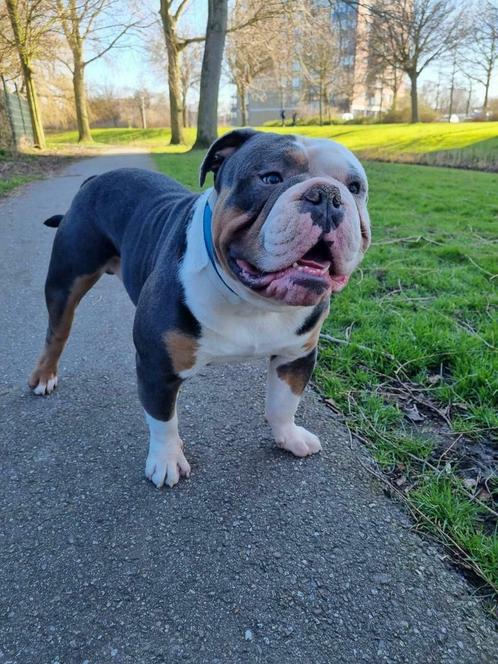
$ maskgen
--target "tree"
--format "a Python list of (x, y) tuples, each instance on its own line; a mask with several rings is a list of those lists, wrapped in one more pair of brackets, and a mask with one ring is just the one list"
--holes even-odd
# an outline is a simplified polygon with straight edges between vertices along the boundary
[(3, 30), (1, 38), (1, 51), (14, 49), (18, 56), (31, 119), (35, 146), (43, 149), (46, 145), (38, 95), (34, 75), (34, 62), (47, 45), (53, 22), (47, 11), (47, 0), (5, 0), (11, 30), (10, 34)]
[(217, 137), (217, 124), (218, 96), (224, 47), (226, 35), (228, 11), (228, 0), (209, 0), (208, 18), (204, 53), (201, 73), (199, 105), (197, 123), (197, 136), (193, 149), (200, 149), (208, 147)]
[(319, 124), (323, 124), (324, 109), (328, 106), (331, 94), (333, 89), (338, 95), (342, 92), (342, 85), (345, 74), (340, 62), (341, 52), (336, 33), (332, 31), (330, 9), (325, 7), (316, 7), (311, 9), (303, 25), (299, 42), (299, 53), (302, 73), (308, 85), (308, 96), (318, 100), (319, 108)]
[[(85, 84), (85, 70), (87, 66), (109, 52), (131, 29), (140, 26), (140, 21), (132, 16), (125, 15), (124, 21), (117, 17), (123, 15), (123, 9), (120, 0), (55, 0), (56, 14), (60, 23), (71, 54), (71, 61), (62, 60), (72, 74), (75, 106), (79, 141), (92, 141), (89, 122), (88, 108)], [(92, 42), (92, 53), (89, 57), (85, 57), (85, 50), (87, 42)]]
[(139, 111), (141, 124), (141, 128), (146, 129), (147, 127), (147, 120), (146, 111), (150, 108), (151, 104), (151, 99), (149, 91), (144, 86), (136, 91), (134, 95), (134, 99), (137, 105)]
[(190, 44), (204, 41), (205, 37), (181, 37), (178, 32), (178, 22), (187, 6), (188, 0), (181, 0), (174, 10), (174, 0), (160, 0), (160, 12), (168, 59), (168, 85), (169, 89), (171, 136), (170, 144), (175, 145), (184, 143), (183, 125), (182, 120), (184, 113), (182, 104), (180, 66), (180, 54)]
[[(274, 19), (270, 18), (265, 22), (250, 23), (244, 27), (231, 32), (228, 40), (226, 56), (231, 78), (236, 88), (241, 116), (241, 126), (247, 126), (247, 101), (249, 92), (253, 87), (255, 79), (272, 67), (271, 51), (269, 45), (277, 32)], [(249, 17), (253, 13), (249, 2), (239, 0), (235, 6), (231, 18), (235, 24), (244, 24)]]
[(199, 44), (193, 44), (182, 51), (180, 61), (180, 79), (181, 97), (182, 119), (182, 124), (184, 128), (189, 127), (189, 122), (187, 100), (188, 94), (190, 90), (198, 85), (200, 80), (201, 64), (201, 48)]
[(290, 13), (297, 5), (299, 0), (244, 0), (247, 5), (248, 11), (241, 21), (233, 21), (227, 30), (227, 0), (209, 0), (208, 24), (206, 31), (206, 42), (201, 75), (200, 96), (198, 111), (196, 142), (193, 149), (200, 149), (208, 146), (217, 138), (217, 116), (219, 84), (221, 76), (221, 68), (225, 38), (227, 33), (238, 31), (284, 13)]
[[(180, 49), (177, 61), (179, 88), (179, 97), (177, 101), (177, 106), (180, 110), (181, 119), (179, 129), (183, 139), (182, 129), (189, 125), (188, 105), (187, 103), (189, 91), (199, 85), (202, 57), (202, 43), (193, 42)], [(154, 23), (154, 30), (144, 33), (145, 42), (144, 46), (148, 62), (154, 69), (157, 76), (162, 77), (166, 71), (169, 77), (169, 62), (167, 46), (162, 21)], [(181, 27), (186, 32), (190, 30), (188, 24)], [(168, 111), (169, 121), (171, 127), (171, 116), (168, 101)], [(168, 85), (168, 95), (172, 90)]]
[(358, 7), (370, 24), (371, 30), (375, 30), (376, 38), (371, 42), (376, 55), (385, 65), (405, 72), (410, 80), (411, 122), (419, 122), (417, 83), (421, 72), (432, 62), (440, 58), (453, 49), (466, 34), (467, 27), (464, 18), (464, 8), (458, 8), (453, 0), (374, 0), (364, 3), (351, 0), (342, 0)]
[(484, 97), (482, 106), (482, 110), (485, 115), (488, 106), (490, 85), (493, 73), (498, 62), (498, 4), (489, 0), (485, 4), (484, 8), (480, 7), (473, 20), (472, 41), (469, 51), (468, 60), (472, 67), (469, 76), (484, 86)]

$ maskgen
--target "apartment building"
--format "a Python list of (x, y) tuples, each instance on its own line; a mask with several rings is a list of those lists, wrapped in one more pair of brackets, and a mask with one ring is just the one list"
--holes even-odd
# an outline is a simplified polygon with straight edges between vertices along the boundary
[[(249, 125), (257, 126), (271, 120), (279, 120), (283, 109), (287, 123), (291, 123), (293, 117), (318, 116), (325, 120), (332, 115), (336, 116), (346, 113), (355, 115), (374, 115), (391, 108), (393, 92), (385, 74), (378, 77), (372, 64), (372, 54), (369, 47), (372, 29), (367, 10), (363, 5), (352, 6), (339, 0), (332, 5), (326, 0), (314, 0), (321, 20), (327, 21), (338, 45), (338, 55), (334, 72), (330, 73), (325, 94), (318, 84), (305, 76), (298, 56), (293, 62), (286, 73), (271, 71), (259, 77), (247, 98), (247, 120)], [(234, 125), (240, 124), (240, 115), (239, 101), (234, 96), (232, 107), (232, 121)], [(334, 83), (340, 79), (340, 86)]]

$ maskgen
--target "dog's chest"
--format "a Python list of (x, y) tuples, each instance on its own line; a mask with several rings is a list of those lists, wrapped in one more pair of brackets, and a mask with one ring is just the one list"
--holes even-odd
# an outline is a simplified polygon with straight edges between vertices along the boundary
[(208, 329), (203, 329), (199, 345), (199, 350), (209, 356), (212, 361), (224, 361), (237, 360), (242, 358), (261, 357), (275, 354), (294, 355), (302, 345), (303, 341), (296, 333), (297, 327), (296, 321), (291, 318), (272, 312), (265, 312), (250, 316), (224, 316), (219, 320), (220, 325), (216, 330)]
[(209, 364), (220, 364), (279, 355), (291, 359), (302, 355), (306, 337), (295, 334), (298, 327), (294, 319), (274, 313), (266, 312), (252, 316), (226, 315), (219, 318), (217, 327), (202, 327), (201, 335), (197, 340), (197, 346), (194, 366), (180, 375), (185, 378), (196, 373), (199, 369)]

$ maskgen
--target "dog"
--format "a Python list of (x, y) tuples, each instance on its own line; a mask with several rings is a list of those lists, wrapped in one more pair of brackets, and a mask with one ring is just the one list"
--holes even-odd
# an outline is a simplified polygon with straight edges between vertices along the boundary
[(295, 411), (315, 365), (320, 329), (329, 312), (330, 297), (343, 289), (370, 245), (370, 222), (367, 210), (368, 182), (362, 165), (348, 149), (330, 140), (262, 132), (246, 128), (230, 131), (211, 145), (200, 167), (201, 188), (209, 172), (214, 173), (214, 186), (200, 194), (192, 193), (168, 176), (140, 169), (118, 169), (85, 180), (66, 214), (53, 216), (44, 223), (57, 228), (45, 288), (49, 322), (44, 349), (28, 382), (35, 395), (48, 395), (56, 388), (58, 362), (69, 335), (74, 313), (80, 300), (105, 272), (119, 276), (136, 308), (133, 331), (139, 395), (151, 435), (144, 474), (157, 487), (176, 485), (180, 477), (191, 475), (178, 429), (176, 402), (181, 383), (207, 365), (251, 358), (269, 358), (265, 415), (278, 446), (301, 458), (321, 451), (319, 438), (294, 422)]

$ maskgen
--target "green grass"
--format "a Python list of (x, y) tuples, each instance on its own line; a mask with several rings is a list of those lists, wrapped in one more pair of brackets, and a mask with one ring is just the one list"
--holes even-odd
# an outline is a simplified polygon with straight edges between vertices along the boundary
[(498, 170), (498, 121), (488, 123), (461, 123), (457, 124), (439, 123), (415, 124), (362, 125), (316, 126), (288, 128), (269, 128), (268, 131), (286, 132), (290, 131), (312, 137), (328, 138), (339, 141), (366, 159), (370, 159), (419, 163), (484, 170)]
[(453, 547), (463, 564), (472, 566), (477, 560), (481, 576), (496, 590), (498, 563), (498, 538), (495, 530), (493, 534), (487, 534), (480, 525), (490, 514), (483, 505), (469, 500), (462, 484), (453, 476), (443, 476), (436, 474), (426, 474), (417, 488), (412, 491), (410, 498), (421, 514), (429, 531), (437, 534), (441, 533)]
[[(167, 146), (170, 140), (171, 133), (169, 129), (159, 128), (147, 129), (127, 128), (105, 128), (103, 129), (92, 129), (92, 136), (96, 144), (113, 145), (134, 145), (148, 147), (156, 147)], [(67, 131), (48, 135), (47, 139), (49, 147), (56, 147), (68, 144), (76, 144), (78, 135), (76, 131)], [(195, 137), (195, 130), (186, 128), (185, 132), (187, 143), (192, 144)], [(180, 150), (185, 151), (186, 147), (181, 146)]]
[(33, 179), (33, 177), (29, 175), (13, 173), (9, 173), (9, 168), (13, 158), (12, 154), (4, 149), (0, 148), (0, 172), (2, 175), (0, 178), (0, 197), (5, 195), (16, 187), (26, 183)]
[[(291, 132), (314, 137), (330, 138), (339, 141), (366, 159), (401, 162), (409, 162), (496, 171), (498, 170), (498, 122), (460, 124), (438, 123), (417, 124), (361, 125), (302, 126), (279, 128), (260, 128), (264, 131)], [(167, 146), (170, 136), (169, 129), (118, 129), (97, 129), (92, 131), (96, 146), (110, 144), (143, 146), (161, 150)], [(76, 131), (49, 135), (49, 145), (54, 148), (76, 143), (77, 139)], [(196, 131), (191, 128), (185, 130), (187, 146), (193, 143)], [(180, 152), (186, 150), (186, 146), (181, 146), (170, 151)]]
[(0, 180), (0, 197), (3, 196), (17, 187), (30, 181), (34, 179), (37, 176), (15, 176)]
[[(453, 546), (457, 544), (490, 585), (498, 589), (497, 532), (483, 531), (482, 510), (463, 488), (451, 453), (441, 459), (438, 447), (441, 419), (435, 413), (437, 408), (447, 418), (450, 443), (463, 431), (470, 448), (497, 437), (498, 356), (497, 275), (498, 203), (494, 192), (498, 191), (498, 174), (418, 166), (368, 162), (366, 166), (370, 182), (370, 207), (374, 243), (344, 293), (336, 298), (322, 332), (345, 343), (322, 341), (315, 379), (321, 391), (346, 418), (349, 427), (369, 440), (369, 446), (382, 469), (393, 478), (404, 477), (402, 489), (410, 503), (428, 525)], [(202, 151), (177, 155), (159, 153), (154, 155), (158, 168), (195, 189)], [(429, 416), (421, 425), (410, 422), (404, 409), (415, 401), (422, 413), (435, 416), (435, 431)]]
[[(332, 392), (337, 403), (345, 407), (351, 391), (355, 390), (364, 399), (372, 399), (372, 389), (383, 385), (386, 376), (396, 375), (421, 387), (453, 417), (457, 430), (463, 429), (476, 438), (482, 433), (497, 427), (496, 396), (498, 392), (497, 320), (495, 316), (498, 301), (495, 276), (498, 272), (496, 240), (498, 232), (498, 202), (489, 192), (498, 189), (498, 176), (490, 174), (387, 164), (369, 163), (368, 170), (371, 185), (370, 210), (373, 221), (374, 242), (361, 269), (356, 275), (344, 296), (334, 301), (333, 314), (325, 329), (331, 335), (344, 337), (344, 330), (350, 330), (351, 344), (341, 347), (324, 348), (320, 374), (323, 387)], [(339, 353), (342, 367), (338, 373), (335, 365)], [(371, 348), (367, 353), (356, 344)], [(365, 368), (358, 373), (359, 363)]]

